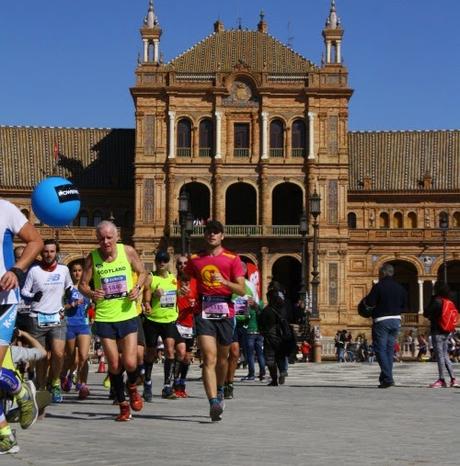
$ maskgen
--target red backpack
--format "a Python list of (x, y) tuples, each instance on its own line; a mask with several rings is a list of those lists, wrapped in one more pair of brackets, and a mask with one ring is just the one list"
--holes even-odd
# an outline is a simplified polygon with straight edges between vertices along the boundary
[(440, 318), (438, 323), (441, 330), (445, 332), (453, 332), (456, 327), (458, 316), (458, 311), (455, 305), (451, 300), (442, 297), (442, 309)]

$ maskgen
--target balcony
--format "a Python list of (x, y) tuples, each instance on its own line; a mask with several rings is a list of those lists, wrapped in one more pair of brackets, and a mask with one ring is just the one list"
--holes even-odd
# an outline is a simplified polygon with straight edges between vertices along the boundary
[(305, 148), (292, 148), (292, 157), (295, 158), (304, 158), (306, 153)]
[(282, 148), (270, 148), (269, 152), (270, 156), (270, 157), (279, 158), (283, 158), (284, 156), (284, 149)]
[(177, 150), (177, 156), (180, 157), (191, 157), (191, 147), (178, 147)]
[(206, 157), (208, 158), (212, 156), (212, 148), (208, 147), (200, 147), (199, 150), (199, 157)]
[[(246, 237), (283, 238), (300, 238), (299, 225), (225, 225), (225, 237)], [(179, 224), (170, 225), (170, 237), (180, 237), (181, 229)], [(205, 225), (201, 225), (199, 226), (194, 226), (192, 236), (203, 236)]]
[(249, 148), (234, 148), (234, 157), (247, 158), (249, 158)]

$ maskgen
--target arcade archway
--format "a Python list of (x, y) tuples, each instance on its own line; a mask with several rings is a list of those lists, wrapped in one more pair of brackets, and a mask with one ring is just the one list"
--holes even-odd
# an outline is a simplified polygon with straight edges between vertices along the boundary
[(275, 261), (272, 267), (272, 280), (278, 281), (280, 283), (285, 287), (288, 296), (292, 303), (297, 301), (297, 297), (300, 290), (301, 274), (301, 263), (296, 259), (290, 256), (283, 256)]

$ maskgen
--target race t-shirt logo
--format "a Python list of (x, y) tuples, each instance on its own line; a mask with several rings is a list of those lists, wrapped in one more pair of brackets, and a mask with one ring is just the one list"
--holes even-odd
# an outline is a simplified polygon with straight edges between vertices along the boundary
[(67, 185), (63, 185), (55, 186), (54, 188), (58, 197), (59, 202), (62, 203), (74, 200), (79, 200), (80, 198), (79, 192), (73, 184), (65, 184)]
[(208, 287), (214, 288), (222, 286), (220, 282), (215, 279), (215, 275), (219, 273), (220, 273), (218, 268), (214, 265), (207, 265), (201, 269), (200, 274), (201, 272), (201, 277), (204, 285)]

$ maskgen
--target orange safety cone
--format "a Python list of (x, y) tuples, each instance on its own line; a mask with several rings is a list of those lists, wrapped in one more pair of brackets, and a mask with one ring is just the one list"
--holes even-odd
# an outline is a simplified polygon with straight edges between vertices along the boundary
[(97, 373), (105, 373), (106, 371), (106, 369), (105, 358), (103, 354), (100, 358), (98, 368)]

